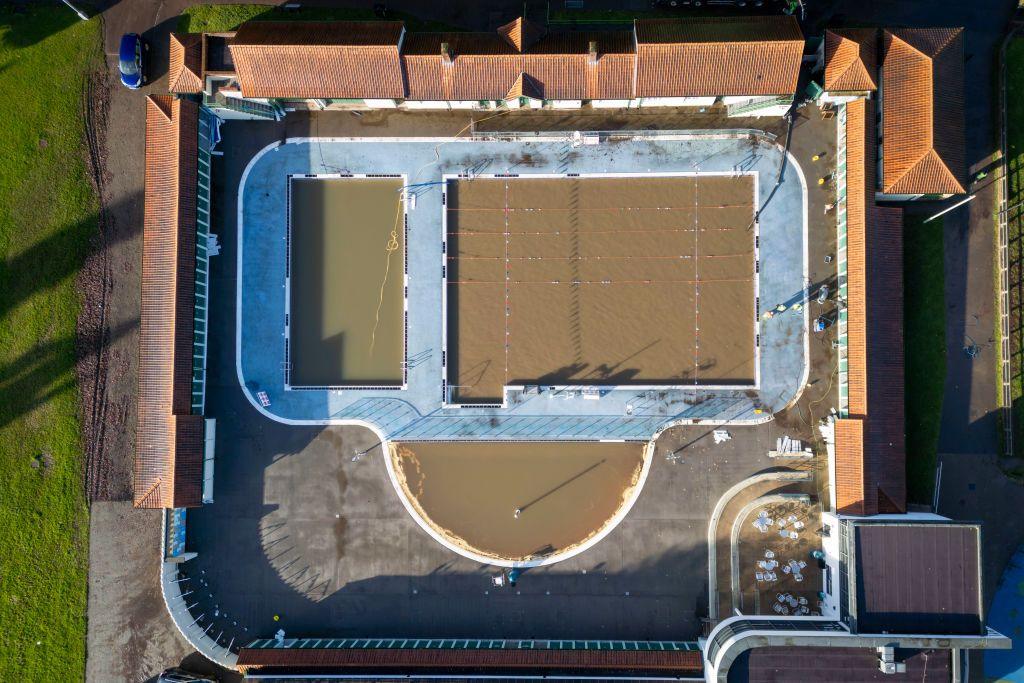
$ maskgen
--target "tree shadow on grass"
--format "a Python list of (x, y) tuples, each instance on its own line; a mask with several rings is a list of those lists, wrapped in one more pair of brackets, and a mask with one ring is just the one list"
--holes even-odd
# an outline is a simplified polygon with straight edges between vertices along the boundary
[[(38, 344), (19, 356), (0, 365), (0, 429), (39, 408), (57, 396), (76, 387), (76, 344), (84, 344), (83, 348), (98, 348), (100, 339), (81, 339), (72, 334), (57, 339)], [(128, 333), (137, 326), (137, 321), (122, 325), (111, 331), (105, 341), (109, 344)]]
[[(3, 34), (3, 43), (10, 47), (19, 48), (30, 47), (82, 21), (76, 13), (59, 2), (40, 2), (36, 0), (14, 0), (10, 2), (0, 3), (0, 34)], [(93, 1), (89, 0), (73, 0), (72, 4), (91, 18), (96, 16), (101, 9), (117, 4), (118, 0)]]

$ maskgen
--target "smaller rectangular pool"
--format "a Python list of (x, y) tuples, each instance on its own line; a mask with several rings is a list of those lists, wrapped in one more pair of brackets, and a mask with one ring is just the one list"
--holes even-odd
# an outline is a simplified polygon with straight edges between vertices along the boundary
[(403, 177), (399, 176), (291, 176), (288, 182), (289, 203), (286, 344), (286, 389), (362, 388), (399, 388), (404, 385), (405, 330), (405, 207), (402, 198)]

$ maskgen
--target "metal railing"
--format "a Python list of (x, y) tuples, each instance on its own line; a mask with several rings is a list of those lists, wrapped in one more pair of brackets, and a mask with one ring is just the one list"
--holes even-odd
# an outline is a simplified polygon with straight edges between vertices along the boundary
[(224, 108), (257, 117), (276, 121), (282, 119), (282, 113), (279, 107), (275, 105), (241, 98), (229, 97), (218, 91), (212, 97), (204, 96), (203, 104), (211, 108)]
[(1009, 123), (1007, 113), (1007, 82), (1006, 49), (1021, 28), (1021, 24), (1014, 21), (1000, 46), (999, 55), (1000, 154), (1001, 171), (998, 186), (997, 252), (996, 256), (999, 275), (998, 309), (1000, 336), (1000, 388), (1004, 454), (1010, 457), (1014, 455), (1013, 437), (1014, 433), (1013, 399), (1011, 382), (1012, 372), (1009, 282), (1008, 227), (1009, 172), (1007, 131)]
[[(840, 302), (846, 302), (848, 293), (847, 272), (847, 162), (847, 151), (846, 128), (847, 113), (845, 103), (838, 106), (837, 123), (837, 162), (836, 175), (837, 197), (836, 211), (837, 245), (836, 261), (838, 290), (837, 295)], [(839, 403), (838, 410), (840, 417), (848, 417), (849, 403), (848, 362), (848, 313), (845, 303), (839, 309), (837, 342), (838, 346), (838, 389)]]
[(769, 108), (779, 106), (791, 106), (795, 98), (792, 95), (782, 96), (757, 98), (741, 103), (727, 105), (727, 112), (729, 116), (739, 116)]
[[(642, 139), (673, 139), (677, 140), (696, 139), (732, 139), (754, 136), (773, 143), (778, 135), (762, 130), (742, 128), (720, 129), (639, 130), (617, 130), (579, 131), (588, 136), (598, 136), (600, 141)], [(466, 139), (518, 141), (517, 140), (565, 141), (570, 143), (573, 139), (574, 131), (473, 131)]]
[(247, 645), (247, 649), (434, 649), (459, 650), (504, 649), (621, 651), (701, 651), (700, 645), (693, 641), (632, 641), (610, 640), (532, 640), (510, 639), (448, 639), (330, 638), (309, 637), (285, 639), (258, 639)]
[(195, 253), (194, 311), (193, 316), (193, 375), (191, 391), (191, 405), (193, 414), (202, 414), (205, 406), (205, 394), (208, 318), (208, 299), (210, 278), (208, 245), (211, 225), (211, 152), (217, 141), (217, 118), (207, 108), (200, 107), (198, 130), (197, 198)]

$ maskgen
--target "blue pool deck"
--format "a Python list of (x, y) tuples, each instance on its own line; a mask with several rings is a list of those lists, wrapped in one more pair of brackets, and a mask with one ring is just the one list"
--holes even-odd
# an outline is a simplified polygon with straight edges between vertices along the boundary
[[(765, 421), (798, 398), (808, 375), (808, 309), (796, 310), (792, 305), (807, 300), (807, 192), (802, 170), (775, 141), (748, 131), (705, 133), (697, 131), (647, 137), (640, 133), (585, 145), (567, 135), (512, 137), (352, 139), (291, 139), (268, 146), (251, 159), (239, 185), (236, 370), (248, 400), (269, 418), (288, 424), (365, 424), (383, 439), (406, 440), (647, 440), (671, 424), (713, 423), (752, 424)], [(599, 398), (587, 397), (580, 390), (509, 391), (505, 407), (445, 408), (442, 389), (442, 252), (443, 236), (442, 177), (455, 174), (665, 173), (670, 172), (758, 173), (760, 314), (784, 303), (789, 310), (768, 320), (760, 318), (759, 387), (743, 389), (603, 387)], [(414, 186), (415, 206), (408, 206), (407, 384), (405, 389), (285, 390), (287, 179), (292, 174), (401, 174)], [(271, 405), (262, 407), (257, 392), (265, 392)]]

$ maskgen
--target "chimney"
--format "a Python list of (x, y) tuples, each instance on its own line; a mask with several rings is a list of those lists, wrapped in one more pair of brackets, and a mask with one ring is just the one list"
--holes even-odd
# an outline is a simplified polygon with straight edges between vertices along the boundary
[(596, 40), (590, 40), (588, 49), (589, 53), (589, 61), (592, 65), (597, 62), (597, 51), (598, 49)]
[(443, 64), (447, 66), (451, 66), (453, 61), (452, 54), (449, 43), (445, 41), (441, 43), (440, 49), (442, 61)]

